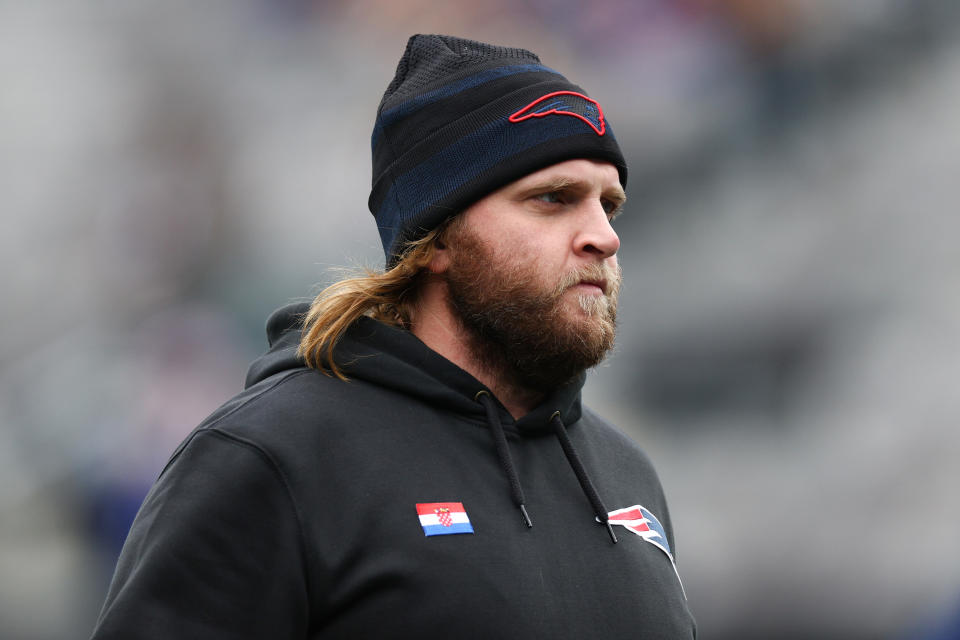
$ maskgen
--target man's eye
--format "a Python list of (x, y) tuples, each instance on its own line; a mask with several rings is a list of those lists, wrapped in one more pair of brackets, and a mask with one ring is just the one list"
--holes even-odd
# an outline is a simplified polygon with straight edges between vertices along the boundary
[(556, 191), (551, 191), (534, 196), (535, 199), (547, 203), (554, 204), (558, 204), (563, 202), (563, 196), (562, 192)]
[(605, 200), (601, 203), (606, 214), (612, 219), (616, 217), (621, 211), (621, 204), (617, 202), (610, 200)]

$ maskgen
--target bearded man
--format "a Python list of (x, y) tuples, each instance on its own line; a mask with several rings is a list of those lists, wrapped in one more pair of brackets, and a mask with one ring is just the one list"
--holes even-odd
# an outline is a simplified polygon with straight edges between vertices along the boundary
[(601, 361), (613, 345), (620, 276), (616, 256), (620, 240), (610, 224), (625, 202), (626, 164), (599, 104), (529, 52), (444, 36), (413, 36), (378, 110), (373, 136), (373, 189), (369, 200), (385, 249), (386, 270), (339, 281), (310, 304), (280, 309), (268, 322), (269, 351), (251, 366), (245, 390), (211, 415), (178, 448), (147, 498), (129, 534), (94, 638), (492, 638), (695, 637), (695, 628), (676, 569), (673, 532), (661, 486), (647, 457), (630, 440), (580, 403), (584, 372)]

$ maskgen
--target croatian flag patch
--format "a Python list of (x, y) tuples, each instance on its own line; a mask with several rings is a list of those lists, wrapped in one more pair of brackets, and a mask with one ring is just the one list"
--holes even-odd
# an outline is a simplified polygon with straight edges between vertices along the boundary
[(473, 528), (462, 503), (458, 502), (441, 502), (437, 503), (417, 503), (416, 507), (420, 522), (426, 536), (461, 534), (474, 534)]

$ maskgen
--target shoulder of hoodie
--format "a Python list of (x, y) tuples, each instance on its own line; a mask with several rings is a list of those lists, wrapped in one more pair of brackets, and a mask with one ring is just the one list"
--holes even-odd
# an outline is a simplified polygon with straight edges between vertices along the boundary
[[(581, 454), (593, 456), (591, 471), (603, 475), (618, 483), (626, 478), (630, 478), (629, 482), (651, 489), (658, 505), (665, 502), (662, 485), (654, 463), (646, 452), (637, 441), (587, 407), (583, 407), (583, 413), (579, 424), (582, 438), (587, 446), (581, 447)], [(574, 437), (572, 429), (570, 437)]]
[(632, 457), (652, 470), (653, 464), (649, 456), (636, 440), (628, 435), (621, 429), (611, 423), (587, 406), (583, 406), (580, 422), (585, 432), (597, 440), (602, 440), (606, 446), (619, 450)]
[(312, 438), (322, 438), (329, 429), (356, 425), (357, 396), (369, 395), (371, 386), (361, 381), (344, 382), (307, 367), (298, 367), (275, 374), (246, 389), (229, 399), (200, 423), (175, 450), (167, 464), (167, 468), (196, 438), (211, 434), (219, 436), (220, 440), (254, 449), (276, 465), (278, 455), (295, 451), (309, 445), (307, 441)]

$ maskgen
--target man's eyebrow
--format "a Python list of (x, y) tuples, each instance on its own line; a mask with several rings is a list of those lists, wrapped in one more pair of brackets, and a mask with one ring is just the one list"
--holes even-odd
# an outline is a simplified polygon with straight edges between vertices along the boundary
[(604, 191), (604, 196), (616, 202), (618, 206), (622, 206), (626, 202), (627, 198), (626, 194), (622, 187), (619, 184)]
[(524, 189), (529, 191), (548, 190), (560, 190), (575, 186), (582, 185), (582, 181), (572, 178), (564, 176), (558, 176), (550, 178), (546, 178), (531, 184)]
[[(550, 191), (561, 190), (569, 188), (588, 188), (587, 182), (577, 178), (566, 176), (556, 176), (532, 183), (525, 187), (523, 191)], [(623, 204), (626, 200), (626, 195), (621, 186), (619, 184), (602, 190), (604, 197), (614, 200), (619, 204)]]

